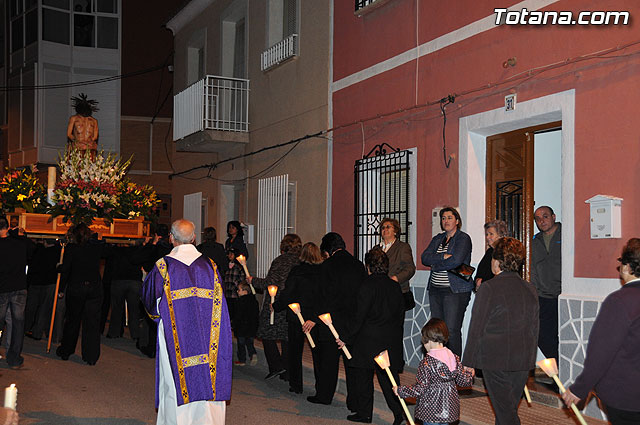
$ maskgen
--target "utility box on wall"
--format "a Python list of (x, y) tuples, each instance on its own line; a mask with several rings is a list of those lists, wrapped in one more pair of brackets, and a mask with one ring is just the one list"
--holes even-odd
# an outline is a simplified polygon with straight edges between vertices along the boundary
[(591, 239), (617, 238), (621, 238), (621, 208), (622, 198), (604, 195), (597, 195), (584, 202), (590, 204), (590, 227)]

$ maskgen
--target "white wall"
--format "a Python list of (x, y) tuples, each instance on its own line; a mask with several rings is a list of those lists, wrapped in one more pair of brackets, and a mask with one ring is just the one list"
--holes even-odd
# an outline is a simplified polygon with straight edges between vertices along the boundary
[(561, 162), (562, 140), (561, 129), (554, 131), (535, 134), (534, 139), (534, 204), (535, 208), (545, 205), (549, 206), (554, 210), (557, 222), (562, 222), (562, 201), (561, 197), (562, 179), (562, 166)]

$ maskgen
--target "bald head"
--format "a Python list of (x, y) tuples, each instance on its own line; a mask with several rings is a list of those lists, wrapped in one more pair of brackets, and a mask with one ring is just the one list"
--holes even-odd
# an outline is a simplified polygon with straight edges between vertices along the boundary
[(190, 221), (185, 219), (178, 219), (172, 223), (171, 230), (172, 242), (174, 246), (185, 244), (191, 244), (195, 239), (195, 228), (194, 223)]

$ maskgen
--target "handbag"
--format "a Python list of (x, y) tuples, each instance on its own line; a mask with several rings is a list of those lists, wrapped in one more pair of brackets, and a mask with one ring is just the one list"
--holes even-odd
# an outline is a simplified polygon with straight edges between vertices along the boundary
[(414, 296), (411, 290), (410, 290), (406, 292), (403, 292), (404, 305), (404, 310), (407, 311), (412, 310), (415, 306), (416, 305), (415, 301)]
[(460, 265), (454, 269), (448, 271), (459, 277), (467, 281), (471, 279), (473, 274), (475, 270), (475, 268), (469, 265), (463, 264)]

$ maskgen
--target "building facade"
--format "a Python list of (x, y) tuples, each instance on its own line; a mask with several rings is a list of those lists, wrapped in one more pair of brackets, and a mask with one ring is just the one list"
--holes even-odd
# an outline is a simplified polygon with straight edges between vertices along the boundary
[[(495, 2), (482, 1), (449, 3), (429, 0), (374, 1), (334, 2), (333, 63), (331, 98), (333, 123), (331, 184), (331, 226), (337, 232), (354, 235), (351, 247), (371, 245), (381, 214), (395, 214), (404, 220), (405, 236), (412, 245), (419, 269), (411, 283), (419, 305), (406, 320), (405, 358), (414, 366), (420, 358), (420, 328), (430, 316), (426, 288), (429, 272), (418, 259), (434, 234), (439, 232), (437, 210), (446, 205), (459, 207), (465, 232), (473, 239), (472, 265), (477, 265), (485, 250), (483, 223), (497, 217), (509, 221), (510, 231), (528, 245), (536, 231), (532, 218), (534, 207), (551, 204), (562, 224), (562, 294), (560, 298), (560, 378), (568, 384), (581, 372), (590, 330), (602, 299), (619, 287), (615, 261), (625, 241), (640, 234), (640, 223), (632, 215), (640, 200), (632, 180), (620, 174), (621, 169), (633, 169), (640, 147), (635, 141), (634, 94), (640, 83), (636, 75), (639, 62), (636, 45), (640, 32), (630, 18), (640, 13), (639, 5), (630, 1), (515, 0), (499, 5), (516, 13), (495, 10)], [(588, 200), (597, 193), (622, 198), (621, 238), (591, 239)], [(380, 187), (370, 194), (359, 182), (368, 178)], [(593, 402), (587, 409), (588, 415), (602, 416)], [(383, 190), (389, 190), (401, 200), (396, 205)], [(393, 157), (402, 153), (410, 158), (405, 164)], [(561, 25), (563, 17), (572, 16), (576, 23)], [(468, 323), (472, 305), (465, 316)]]

